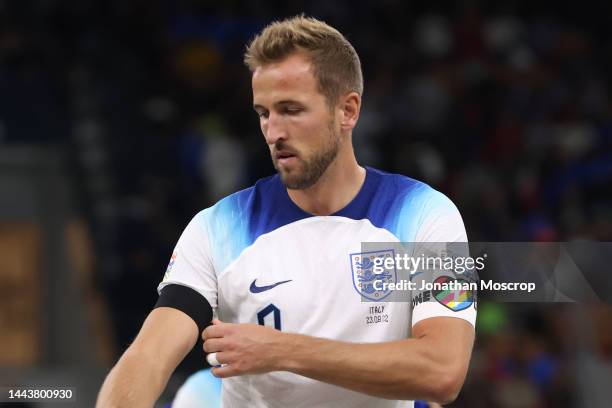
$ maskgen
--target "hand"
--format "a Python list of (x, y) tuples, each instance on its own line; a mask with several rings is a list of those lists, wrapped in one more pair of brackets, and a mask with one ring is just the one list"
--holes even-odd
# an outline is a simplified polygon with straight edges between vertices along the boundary
[(239, 324), (225, 323), (214, 318), (213, 324), (205, 329), (202, 334), (204, 342), (203, 348), (206, 353), (216, 352), (217, 360), (225, 366), (213, 368), (212, 372), (216, 377), (223, 378), (247, 374), (258, 374), (278, 370), (281, 352), (286, 348), (283, 341), (285, 334), (272, 328), (254, 324)]

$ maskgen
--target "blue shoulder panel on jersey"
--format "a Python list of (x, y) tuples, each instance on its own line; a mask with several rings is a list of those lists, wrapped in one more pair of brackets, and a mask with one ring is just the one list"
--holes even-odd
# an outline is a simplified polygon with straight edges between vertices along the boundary
[(397, 237), (400, 241), (407, 242), (414, 241), (417, 232), (423, 221), (423, 217), (430, 205), (437, 201), (439, 196), (445, 198), (445, 196), (424, 183), (401, 175), (388, 173), (367, 167), (367, 175), (362, 189), (355, 199), (346, 207), (334, 215), (344, 216), (355, 219), (369, 219), (373, 225), (387, 230)]
[[(291, 200), (279, 176), (275, 175), (258, 181), (253, 187), (240, 191), (225, 198), (201, 213), (208, 233), (216, 269), (222, 270), (237, 257), (260, 236), (288, 224), (312, 216), (301, 209)], [(404, 176), (387, 173), (367, 167), (366, 179), (359, 193), (346, 207), (331, 215), (357, 219), (369, 219), (375, 226), (386, 229), (402, 241), (412, 241), (422, 222), (425, 207), (430, 205), (439, 196), (445, 196), (423, 183)]]
[(312, 216), (303, 211), (291, 201), (279, 177), (275, 175), (258, 181), (254, 186), (226, 197), (202, 212), (212, 251), (216, 270), (220, 271), (224, 269), (261, 235), (274, 230), (282, 226)]

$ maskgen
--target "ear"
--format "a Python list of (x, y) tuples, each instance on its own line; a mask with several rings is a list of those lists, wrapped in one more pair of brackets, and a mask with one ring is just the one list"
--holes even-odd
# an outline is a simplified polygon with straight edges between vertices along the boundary
[(342, 112), (341, 125), (341, 131), (350, 131), (356, 126), (359, 116), (361, 104), (361, 96), (356, 92), (351, 92), (343, 96), (340, 104), (340, 108)]

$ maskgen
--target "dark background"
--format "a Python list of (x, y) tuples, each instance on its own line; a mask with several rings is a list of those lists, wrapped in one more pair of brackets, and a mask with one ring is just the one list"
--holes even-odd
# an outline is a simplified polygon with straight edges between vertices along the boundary
[[(179, 234), (191, 217), (203, 207), (274, 172), (251, 103), (250, 74), (241, 61), (246, 42), (271, 20), (306, 12), (329, 23), (344, 33), (361, 57), (365, 81), (363, 110), (353, 139), (360, 163), (421, 179), (448, 195), (461, 210), (470, 241), (527, 241), (612, 240), (612, 46), (609, 13), (604, 4), (501, 1), (243, 1), (0, 1), (0, 217), (1, 284), (0, 385), (56, 381), (79, 385), (83, 402), (93, 399), (107, 369), (130, 343), (157, 297), (156, 289)], [(608, 305), (536, 304), (483, 304), (479, 306), (478, 337), (467, 382), (454, 407), (605, 407), (612, 396), (612, 313)], [(202, 354), (196, 349), (174, 377), (164, 398), (168, 401), (185, 376), (202, 366)]]

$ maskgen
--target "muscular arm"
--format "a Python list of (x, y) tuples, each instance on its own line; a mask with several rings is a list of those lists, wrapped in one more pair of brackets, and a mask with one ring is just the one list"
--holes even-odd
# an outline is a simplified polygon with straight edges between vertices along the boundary
[(220, 377), (275, 371), (287, 371), (375, 396), (392, 399), (420, 399), (443, 403), (454, 400), (465, 379), (474, 339), (474, 327), (462, 319), (447, 317), (436, 317), (420, 321), (413, 327), (413, 338), (390, 342), (367, 344), (349, 343), (281, 332), (268, 328), (255, 325), (232, 325), (218, 322), (204, 331), (206, 352), (217, 352), (218, 361), (229, 365), (213, 369), (213, 373)]
[(368, 394), (391, 399), (419, 399), (445, 403), (455, 399), (460, 390), (466, 375), (474, 337), (473, 327), (464, 320), (446, 317), (437, 317), (419, 322), (414, 328), (414, 337), (409, 339), (384, 343), (366, 344), (353, 344), (295, 335), (288, 339), (289, 351), (286, 359), (281, 360), (282, 369), (322, 381), (338, 385)]
[(105, 380), (98, 397), (96, 408), (131, 407), (129, 408), (152, 407), (165, 387), (170, 376), (177, 366), (196, 343), (198, 336), (198, 328), (194, 320), (179, 310), (167, 307), (161, 307), (153, 310), (146, 319), (137, 337), (110, 372)]

